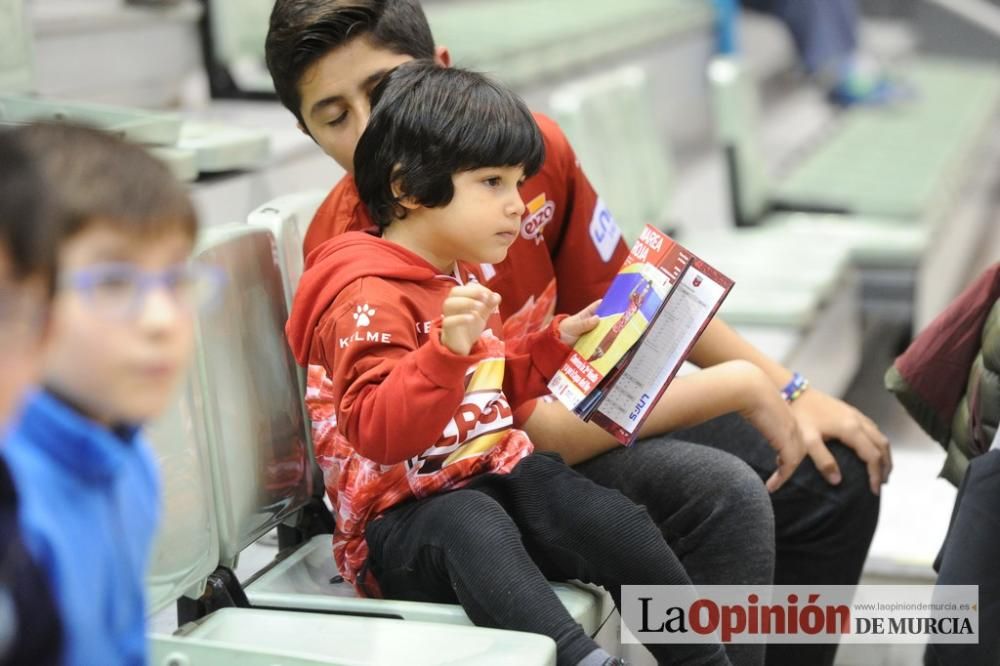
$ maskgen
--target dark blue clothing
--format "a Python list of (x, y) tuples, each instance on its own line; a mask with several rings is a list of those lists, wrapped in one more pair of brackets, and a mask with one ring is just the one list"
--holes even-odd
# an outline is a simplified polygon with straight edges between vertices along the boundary
[(18, 666), (28, 664), (40, 666), (59, 664), (62, 637), (56, 607), (44, 574), (30, 557), (21, 539), (17, 513), (17, 497), (14, 485), (5, 462), (0, 457), (0, 666)]
[(837, 77), (849, 66), (858, 46), (859, 19), (856, 0), (740, 0), (744, 6), (774, 15), (786, 26), (792, 37), (802, 62), (809, 73)]
[(928, 645), (924, 664), (938, 666), (975, 666), (980, 664), (993, 665), (1000, 662), (1000, 575), (996, 564), (1000, 561), (1000, 513), (997, 509), (1000, 504), (1000, 450), (992, 450), (972, 459), (960, 486), (947, 535), (935, 566), (939, 573), (937, 585), (979, 585), (979, 642), (975, 644), (934, 643)]
[(160, 512), (158, 476), (154, 456), (135, 428), (117, 433), (85, 417), (48, 392), (39, 392), (30, 397), (20, 418), (12, 428), (4, 451), (20, 498), (19, 519), (27, 548), (46, 574), (55, 596), (64, 628), (64, 664), (75, 666), (146, 664), (145, 613), (145, 579), (150, 549)]

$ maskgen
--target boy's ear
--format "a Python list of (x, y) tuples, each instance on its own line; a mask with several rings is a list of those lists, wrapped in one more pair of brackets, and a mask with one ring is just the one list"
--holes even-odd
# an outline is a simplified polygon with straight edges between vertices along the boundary
[(414, 210), (421, 205), (413, 196), (406, 195), (402, 187), (400, 178), (394, 177), (390, 185), (393, 197), (398, 205), (408, 210)]
[(443, 67), (450, 67), (452, 64), (452, 60), (448, 48), (444, 45), (435, 47), (434, 61), (439, 65)]

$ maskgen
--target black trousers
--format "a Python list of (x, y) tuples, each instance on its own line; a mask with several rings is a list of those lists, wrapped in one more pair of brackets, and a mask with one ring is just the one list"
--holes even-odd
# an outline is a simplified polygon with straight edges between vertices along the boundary
[(947, 535), (935, 565), (939, 572), (937, 583), (941, 585), (979, 585), (979, 644), (929, 644), (925, 657), (926, 666), (994, 666), (1000, 662), (1000, 544), (1000, 451), (992, 450), (972, 460), (960, 485)]
[[(644, 508), (634, 505), (619, 492), (598, 486), (564, 464), (556, 454), (534, 454), (524, 459), (508, 475), (485, 475), (474, 480), (468, 487), (396, 506), (367, 527), (366, 538), (370, 551), (368, 565), (386, 598), (461, 604), (474, 624), (550, 635), (557, 645), (559, 664), (575, 664), (597, 647), (569, 614), (546, 581), (576, 579), (604, 586), (619, 605), (621, 584), (686, 585), (691, 581)], [(730, 664), (721, 645), (648, 645), (660, 664)]]
[[(781, 489), (769, 496), (762, 482), (776, 469), (774, 452), (760, 433), (744, 419), (733, 413), (690, 429), (638, 441), (631, 448), (620, 447), (574, 467), (598, 484), (619, 490), (632, 501), (645, 506), (695, 585), (729, 585), (800, 584), (857, 585), (877, 522), (879, 502), (869, 489), (866, 466), (850, 449), (836, 441), (828, 444), (844, 476), (839, 486), (829, 486), (808, 457)], [(767, 646), (766, 666), (832, 666), (837, 649), (837, 644), (778, 644)], [(728, 644), (729, 659), (738, 666), (758, 666), (765, 661), (763, 644)]]

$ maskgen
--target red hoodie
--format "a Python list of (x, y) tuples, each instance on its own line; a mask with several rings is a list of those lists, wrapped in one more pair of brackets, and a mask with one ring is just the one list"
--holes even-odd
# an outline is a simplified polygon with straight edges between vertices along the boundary
[[(368, 554), (363, 531), (368, 522), (398, 503), (463, 486), (472, 478), (483, 473), (506, 473), (533, 448), (526, 435), (513, 427), (513, 408), (546, 392), (546, 382), (570, 351), (559, 339), (557, 322), (508, 346), (501, 340), (502, 324), (497, 313), (468, 356), (455, 355), (440, 342), (441, 306), (451, 289), (462, 282), (483, 280), (474, 266), (460, 263), (454, 276), (442, 275), (426, 261), (401, 246), (365, 233), (350, 231), (325, 244), (314, 253), (297, 291), (285, 333), (299, 364), (310, 366), (310, 394), (307, 399), (314, 424), (314, 445), (338, 519), (333, 551), (342, 576), (355, 583)], [(317, 373), (329, 379), (314, 387)]]

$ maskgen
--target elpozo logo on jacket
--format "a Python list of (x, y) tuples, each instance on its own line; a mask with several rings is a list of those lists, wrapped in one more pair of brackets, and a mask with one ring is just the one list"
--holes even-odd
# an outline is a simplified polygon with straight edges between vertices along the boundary
[(554, 202), (546, 199), (545, 193), (543, 192), (526, 204), (526, 215), (522, 221), (520, 235), (527, 240), (535, 240), (536, 244), (540, 244), (544, 240), (543, 233), (545, 226), (554, 218), (556, 206)]

